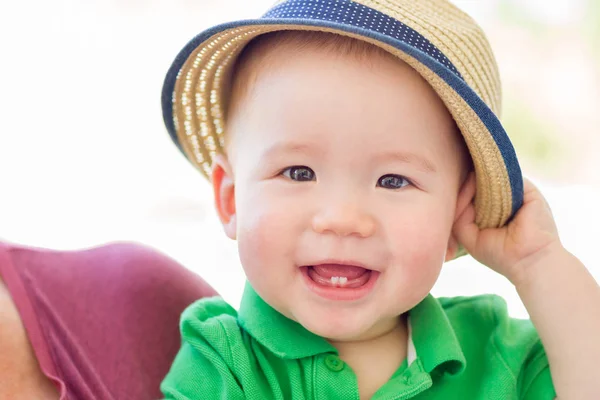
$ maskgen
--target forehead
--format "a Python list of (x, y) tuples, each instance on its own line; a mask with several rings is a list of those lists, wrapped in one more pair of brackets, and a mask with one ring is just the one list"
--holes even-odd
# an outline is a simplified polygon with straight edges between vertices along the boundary
[(416, 71), (390, 54), (369, 44), (360, 44), (354, 39), (344, 38), (342, 42), (330, 36), (324, 40), (300, 42), (292, 36), (287, 42), (269, 38), (243, 54), (232, 92), (234, 104), (227, 134), (260, 135), (252, 140), (263, 142), (293, 138), (323, 143), (334, 138), (343, 139), (344, 135), (330, 135), (335, 131), (345, 131), (347, 139), (382, 146), (398, 145), (399, 138), (407, 145), (426, 145), (435, 150), (435, 143), (451, 141), (455, 128), (454, 122), (440, 99)]

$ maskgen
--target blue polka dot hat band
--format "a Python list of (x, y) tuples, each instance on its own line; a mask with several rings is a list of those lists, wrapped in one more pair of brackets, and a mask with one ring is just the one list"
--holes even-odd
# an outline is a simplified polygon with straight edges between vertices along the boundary
[(289, 0), (278, 2), (260, 18), (226, 23), (207, 30), (194, 37), (178, 54), (168, 72), (164, 83), (162, 97), (163, 118), (170, 136), (189, 161), (209, 178), (213, 157), (223, 149), (226, 130), (223, 113), (228, 100), (224, 88), (235, 64), (235, 59), (251, 40), (265, 33), (286, 30), (330, 32), (355, 38), (383, 48), (408, 64), (423, 76), (441, 98), (457, 123), (472, 156), (477, 182), (477, 191), (475, 199), (476, 222), (482, 228), (503, 226), (516, 212), (523, 202), (523, 184), (521, 172), (513, 146), (499, 120), (501, 97), (500, 81), (496, 62), (486, 37), (475, 21), (447, 0)]
[(291, 0), (280, 4), (274, 7), (265, 14), (262, 18), (285, 19), (307, 19), (334, 22), (368, 30), (400, 40), (422, 51), (438, 61), (460, 76), (456, 68), (443, 53), (438, 50), (432, 43), (416, 31), (399, 21), (378, 11), (352, 1)]

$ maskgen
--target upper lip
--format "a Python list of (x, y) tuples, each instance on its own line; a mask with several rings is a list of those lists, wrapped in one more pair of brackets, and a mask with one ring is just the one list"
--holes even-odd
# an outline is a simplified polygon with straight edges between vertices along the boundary
[(313, 266), (331, 264), (353, 266), (359, 267), (370, 270), (378, 270), (370, 265), (351, 259), (336, 259), (330, 258), (332, 259), (324, 259), (312, 262), (312, 263), (305, 264), (302, 266)]

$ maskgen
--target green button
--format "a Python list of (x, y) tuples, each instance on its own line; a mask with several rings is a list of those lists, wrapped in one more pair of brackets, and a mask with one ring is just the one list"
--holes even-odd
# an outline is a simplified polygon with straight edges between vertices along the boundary
[(410, 385), (412, 380), (412, 374), (410, 370), (411, 369), (408, 369), (404, 371), (402, 378), (405, 384)]
[(330, 371), (338, 372), (342, 370), (343, 369), (345, 365), (343, 361), (337, 356), (335, 355), (328, 355), (325, 359), (325, 364)]

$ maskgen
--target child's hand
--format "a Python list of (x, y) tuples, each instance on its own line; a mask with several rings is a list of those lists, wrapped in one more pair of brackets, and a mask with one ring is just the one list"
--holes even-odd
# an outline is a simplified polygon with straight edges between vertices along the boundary
[(600, 334), (600, 314), (596, 311), (600, 305), (600, 287), (582, 263), (562, 246), (552, 214), (546, 201), (534, 185), (525, 179), (524, 186), (524, 203), (512, 221), (503, 228), (480, 230), (474, 222), (475, 214), (472, 202), (475, 191), (475, 183), (473, 174), (465, 185), (465, 199), (472, 201), (453, 226), (455, 238), (478, 260), (506, 277), (513, 283), (539, 334), (548, 359), (554, 386), (559, 399), (599, 399), (600, 395), (598, 384), (597, 361), (600, 357), (600, 344), (597, 339)]
[[(457, 239), (474, 258), (506, 277), (515, 285), (525, 279), (529, 272), (528, 267), (534, 265), (544, 256), (548, 256), (555, 251), (564, 251), (560, 242), (555, 222), (548, 204), (536, 187), (528, 180), (524, 179), (524, 204), (509, 224), (501, 228), (480, 230), (475, 223), (475, 211), (472, 201), (457, 220), (454, 226), (454, 232)], [(475, 193), (475, 177), (472, 172), (465, 185), (466, 194), (472, 200)]]

